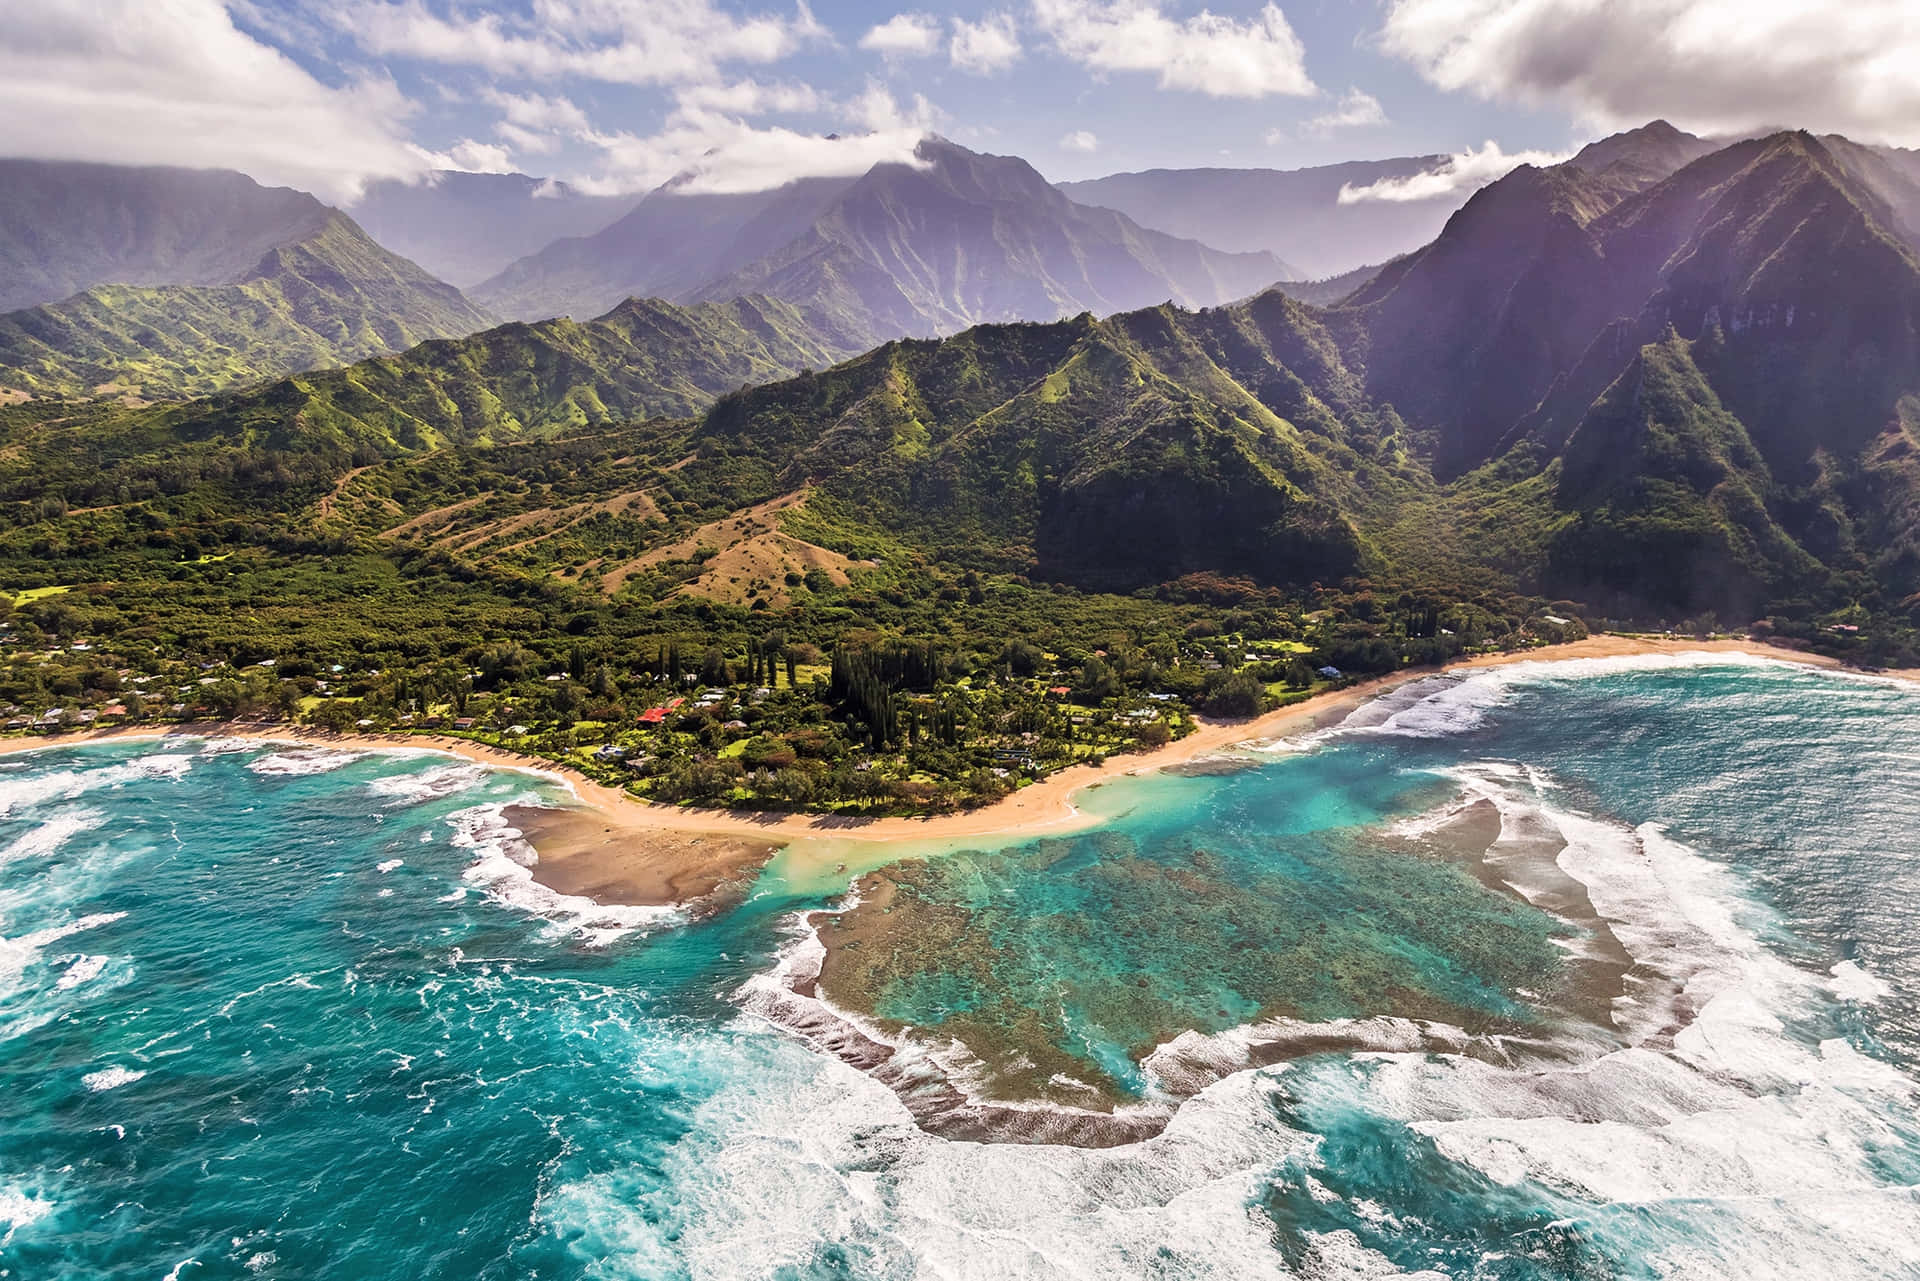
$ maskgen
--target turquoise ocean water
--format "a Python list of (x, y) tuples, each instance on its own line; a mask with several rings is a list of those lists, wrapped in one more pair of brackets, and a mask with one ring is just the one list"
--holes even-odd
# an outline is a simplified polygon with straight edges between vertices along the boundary
[[(1427, 682), (1365, 709), (1341, 730), (1252, 754), (1231, 774), (1125, 780), (1091, 796), (1104, 825), (1069, 838), (949, 854), (923, 888), (959, 930), (949, 969), (909, 966), (884, 990), (880, 1012), (919, 1029), (902, 1047), (966, 1087), (965, 1057), (941, 1050), (943, 1026), (1036, 1010), (1024, 1027), (1084, 1081), (1172, 1117), (1152, 1139), (1102, 1148), (952, 1140), (921, 1128), (902, 1093), (752, 1012), (808, 950), (795, 914), (833, 901), (771, 866), (744, 907), (694, 924), (662, 911), (598, 909), (530, 885), (498, 813), (516, 799), (564, 800), (554, 783), (423, 754), (347, 755), (195, 739), (54, 749), (0, 760), (0, 1276), (11, 1278), (1443, 1277), (1920, 1277), (1920, 690), (1720, 656), (1710, 661), (1561, 663)], [(1418, 852), (1421, 832), (1476, 801), (1503, 834), (1485, 869)], [(1602, 931), (1621, 955), (1598, 1007), (1587, 975)], [(1292, 1038), (1321, 1052), (1265, 1056), (1259, 1050)]]

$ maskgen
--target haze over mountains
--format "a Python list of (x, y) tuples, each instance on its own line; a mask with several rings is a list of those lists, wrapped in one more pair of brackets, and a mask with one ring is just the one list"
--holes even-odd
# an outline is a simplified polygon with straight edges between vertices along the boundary
[(241, 173), (158, 167), (131, 167), (56, 161), (0, 159), (0, 313), (63, 300), (94, 285), (208, 285), (229, 283), (249, 272), (269, 250), (317, 233), (331, 211), (312, 195), (287, 188), (266, 188)]
[(491, 278), (517, 260), (563, 238), (591, 235), (628, 212), (638, 202), (638, 196), (596, 196), (582, 193), (564, 183), (517, 174), (472, 173), (441, 170), (414, 184), (391, 179), (372, 183), (350, 209), (352, 216), (377, 241), (464, 290)]
[(948, 333), (982, 321), (1055, 318), (1086, 310), (1108, 312), (1170, 299), (1186, 306), (1214, 306), (1296, 273), (1266, 252), (1227, 253), (1140, 226), (1122, 214), (1076, 205), (1019, 158), (986, 156), (931, 137), (918, 150), (919, 165), (884, 164), (853, 180), (813, 179), (749, 196), (682, 195), (664, 188), (597, 236), (559, 243), (475, 289), (475, 296), (499, 314), (528, 318), (557, 314), (597, 314), (623, 296), (652, 293), (674, 301), (722, 300), (758, 293), (835, 313), (849, 325), (864, 322), (875, 339)]
[(1339, 203), (1340, 190), (1432, 171), (1446, 161), (1445, 156), (1432, 155), (1373, 161), (1357, 161), (1288, 171), (1222, 168), (1162, 169), (1059, 184), (1060, 190), (1079, 203), (1117, 210), (1142, 224), (1231, 251), (1267, 251), (1293, 265), (1292, 279), (1319, 279), (1339, 275), (1370, 263), (1375, 265), (1430, 241), (1464, 197), (1456, 192), (1422, 200)]

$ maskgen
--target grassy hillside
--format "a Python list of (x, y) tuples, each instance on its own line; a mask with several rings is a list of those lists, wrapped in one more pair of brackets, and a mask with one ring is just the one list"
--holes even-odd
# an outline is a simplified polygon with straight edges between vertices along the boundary
[(0, 315), (0, 387), (36, 396), (125, 391), (150, 399), (180, 399), (259, 381), (292, 371), (321, 368), (410, 347), (429, 338), (463, 335), (485, 326), (490, 319), (455, 289), (375, 245), (348, 217), (330, 211), (317, 232), (269, 250), (234, 284), (93, 287), (68, 300)]

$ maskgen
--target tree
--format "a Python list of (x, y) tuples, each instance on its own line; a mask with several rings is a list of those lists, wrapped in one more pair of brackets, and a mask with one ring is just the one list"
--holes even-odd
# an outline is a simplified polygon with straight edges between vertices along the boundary
[(1205, 698), (1204, 707), (1208, 714), (1220, 717), (1241, 718), (1258, 715), (1266, 706), (1266, 690), (1258, 677), (1249, 672), (1238, 672), (1225, 677), (1210, 689)]

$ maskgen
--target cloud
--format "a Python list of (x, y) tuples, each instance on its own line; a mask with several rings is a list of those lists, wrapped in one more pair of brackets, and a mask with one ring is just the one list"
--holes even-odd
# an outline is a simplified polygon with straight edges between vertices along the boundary
[(861, 131), (834, 139), (778, 126), (759, 126), (723, 112), (683, 104), (671, 112), (662, 130), (650, 135), (589, 132), (581, 139), (600, 154), (596, 171), (566, 179), (573, 187), (595, 194), (619, 194), (649, 190), (673, 180), (675, 191), (728, 193), (765, 190), (807, 177), (852, 177), (883, 163), (919, 164), (915, 151), (940, 113), (922, 96), (902, 105), (883, 84), (869, 81), (863, 92), (835, 108), (839, 116)]
[(429, 164), (408, 142), (404, 123), (414, 107), (388, 79), (367, 76), (335, 87), (321, 83), (289, 58), (239, 29), (219, 0), (9, 0), (0, 52), (0, 119), (5, 120), (4, 149), (12, 155), (113, 162), (238, 168), (265, 182), (297, 185), (336, 202), (354, 199), (368, 178), (419, 176)]
[(929, 56), (937, 50), (940, 40), (940, 29), (937, 19), (924, 14), (900, 13), (867, 31), (858, 43), (860, 48), (890, 57)]
[(1003, 13), (992, 13), (977, 22), (954, 18), (949, 53), (951, 64), (962, 71), (980, 75), (994, 74), (1010, 67), (1021, 58), (1023, 52), (1013, 16)]
[(858, 176), (880, 163), (918, 164), (914, 151), (926, 131), (910, 124), (833, 139), (778, 127), (756, 127), (736, 119), (682, 111), (659, 133), (645, 138), (626, 133), (596, 136), (592, 141), (601, 150), (605, 166), (600, 174), (569, 180), (574, 187), (596, 194), (616, 194), (653, 189), (672, 179), (677, 191), (728, 193), (766, 190), (807, 177)]
[(1306, 96), (1319, 92), (1304, 68), (1304, 48), (1279, 7), (1268, 2), (1256, 16), (1240, 22), (1204, 10), (1182, 22), (1164, 15), (1152, 0), (1033, 0), (1034, 21), (1060, 54), (1097, 72), (1141, 71), (1158, 73), (1161, 88), (1195, 91), (1218, 97), (1256, 98), (1274, 95)]
[(1094, 133), (1084, 130), (1077, 130), (1068, 133), (1061, 138), (1058, 145), (1062, 150), (1091, 153), (1098, 149), (1099, 141)]
[(418, 153), (436, 169), (447, 169), (478, 173), (515, 173), (511, 150), (506, 146), (482, 142), (472, 139), (462, 139), (444, 152), (434, 152), (421, 149)]
[(1372, 201), (1396, 203), (1459, 197), (1497, 180), (1521, 165), (1549, 166), (1566, 160), (1570, 153), (1559, 154), (1536, 151), (1505, 153), (1495, 141), (1487, 140), (1478, 151), (1471, 149), (1449, 156), (1435, 169), (1404, 177), (1382, 179), (1366, 186), (1343, 185), (1338, 194), (1338, 204), (1349, 204)]
[(331, 9), (337, 27), (371, 53), (478, 68), (506, 78), (549, 79), (570, 76), (626, 84), (671, 84), (717, 80), (723, 66), (734, 63), (767, 64), (784, 58), (826, 35), (803, 3), (789, 17), (772, 14), (737, 16), (715, 8), (710, 0), (533, 0), (530, 17), (468, 13), (443, 2), (443, 11), (428, 0), (354, 0)]
[(769, 84), (750, 80), (728, 83), (712, 83), (684, 86), (676, 90), (675, 99), (680, 105), (741, 115), (782, 114), (806, 113), (820, 110), (826, 101), (812, 86), (796, 83)]
[(1388, 123), (1388, 117), (1377, 99), (1356, 87), (1351, 87), (1333, 109), (1309, 120), (1304, 127), (1307, 132), (1324, 135), (1340, 129), (1383, 125)]
[(502, 109), (506, 121), (525, 130), (577, 132), (586, 129), (590, 123), (584, 111), (564, 96), (545, 96), (537, 94), (517, 94), (490, 89), (483, 94), (485, 101)]
[(1554, 0), (1394, 0), (1379, 34), (1379, 44), (1441, 88), (1492, 99), (1564, 106), (1590, 126), (1611, 130), (1661, 116), (1698, 133), (1730, 133), (1779, 124), (1846, 133), (1867, 141), (1920, 144), (1920, 22), (1910, 0)]

